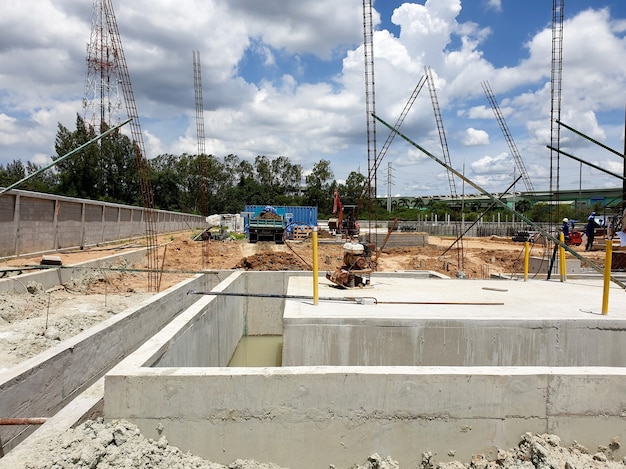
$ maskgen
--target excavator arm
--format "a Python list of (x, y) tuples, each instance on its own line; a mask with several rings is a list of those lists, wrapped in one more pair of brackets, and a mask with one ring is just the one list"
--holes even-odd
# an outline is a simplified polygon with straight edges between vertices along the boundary
[(338, 228), (341, 230), (343, 219), (343, 207), (339, 194), (337, 190), (334, 191), (333, 210), (333, 214), (336, 214), (338, 219)]

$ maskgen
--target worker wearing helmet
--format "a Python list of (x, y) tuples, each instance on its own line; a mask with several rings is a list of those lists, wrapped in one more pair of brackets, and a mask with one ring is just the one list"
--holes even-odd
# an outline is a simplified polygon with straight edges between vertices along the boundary
[(561, 229), (563, 233), (565, 242), (567, 243), (570, 237), (570, 232), (569, 219), (567, 218), (563, 218), (562, 222), (563, 222), (562, 228)]
[(596, 223), (595, 220), (595, 212), (591, 212), (590, 216), (588, 217), (588, 221), (585, 229), (585, 233), (587, 237), (586, 247), (585, 250), (588, 251), (592, 250), (595, 234)]

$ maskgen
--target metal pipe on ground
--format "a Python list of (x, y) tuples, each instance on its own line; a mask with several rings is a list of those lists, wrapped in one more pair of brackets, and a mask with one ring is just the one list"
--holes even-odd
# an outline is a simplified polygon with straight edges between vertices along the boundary
[(47, 418), (0, 418), (0, 425), (40, 425), (46, 423)]
[[(261, 293), (246, 293), (224, 292), (210, 292), (189, 290), (187, 294), (223, 296), (244, 297), (270, 298), (285, 299), (297, 299), (314, 300), (314, 296), (304, 295), (275, 294)], [(330, 301), (334, 301), (359, 303), (362, 302), (362, 297), (319, 297), (318, 300)]]
[[(502, 305), (505, 303), (499, 302), (453, 302), (445, 301), (441, 302), (435, 301), (380, 301), (374, 297), (365, 296), (363, 297), (320, 297), (319, 300), (332, 301), (351, 302), (357, 304), (386, 304), (390, 305), (397, 304), (432, 305), (436, 304), (445, 305)], [(218, 292), (206, 292), (189, 290), (187, 294), (223, 296), (246, 297), (275, 298), (284, 299), (302, 299), (313, 300), (314, 296), (300, 295), (276, 294), (250, 293)]]

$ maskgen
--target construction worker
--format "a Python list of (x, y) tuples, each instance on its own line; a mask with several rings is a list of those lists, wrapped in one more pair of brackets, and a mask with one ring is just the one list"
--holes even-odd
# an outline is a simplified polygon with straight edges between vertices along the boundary
[(592, 250), (595, 234), (595, 229), (596, 225), (595, 220), (595, 212), (591, 212), (590, 216), (588, 217), (588, 221), (585, 229), (585, 233), (587, 237), (586, 247), (585, 250), (588, 251)]
[(570, 237), (570, 233), (569, 220), (568, 218), (563, 218), (562, 222), (563, 222), (562, 228), (561, 229), (563, 233), (565, 242), (567, 243)]

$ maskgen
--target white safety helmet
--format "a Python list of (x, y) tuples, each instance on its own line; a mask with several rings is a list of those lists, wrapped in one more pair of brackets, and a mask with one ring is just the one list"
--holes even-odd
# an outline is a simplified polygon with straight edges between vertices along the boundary
[(561, 220), (565, 223), (568, 223), (569, 222), (568, 218), (563, 218), (563, 220)]

